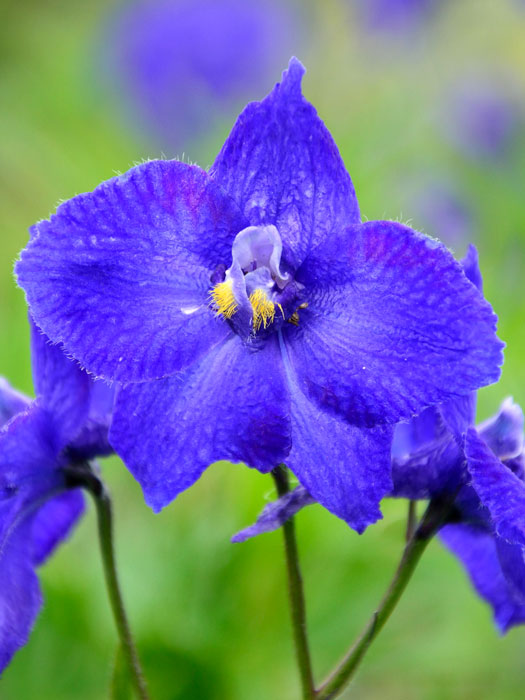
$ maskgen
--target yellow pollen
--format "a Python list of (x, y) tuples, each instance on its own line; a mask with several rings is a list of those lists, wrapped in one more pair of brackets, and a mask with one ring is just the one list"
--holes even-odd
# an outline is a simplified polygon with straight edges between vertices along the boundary
[(230, 319), (236, 312), (238, 308), (238, 304), (233, 293), (231, 280), (227, 280), (218, 284), (211, 290), (210, 295), (216, 310), (217, 315), (223, 315), (226, 319)]
[(273, 322), (275, 315), (275, 306), (268, 298), (265, 292), (259, 288), (252, 292), (249, 298), (253, 311), (253, 318), (252, 322), (254, 330), (258, 331), (262, 325), (264, 329), (271, 323)]

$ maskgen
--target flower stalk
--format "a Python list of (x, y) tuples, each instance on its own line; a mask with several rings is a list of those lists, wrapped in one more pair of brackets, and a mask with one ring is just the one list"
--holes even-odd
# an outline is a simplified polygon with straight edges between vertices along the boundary
[(68, 485), (72, 487), (82, 487), (91, 494), (96, 507), (100, 548), (109, 600), (120, 641), (122, 653), (126, 661), (135, 693), (140, 700), (149, 700), (146, 684), (129, 624), (119, 583), (113, 543), (113, 518), (111, 498), (105, 485), (88, 463), (68, 469)]
[(318, 700), (330, 700), (338, 696), (354, 675), (359, 665), (373, 642), (386, 623), (401, 597), (422, 555), (430, 541), (446, 520), (452, 508), (455, 496), (454, 497), (438, 498), (431, 500), (419, 524), (406, 544), (401, 560), (390, 584), (380, 604), (369, 620), (360, 636), (328, 679), (317, 692), (315, 696)]
[[(312, 700), (316, 697), (310, 652), (307, 635), (306, 620), (306, 610), (302, 578), (299, 563), (297, 543), (295, 533), (294, 518), (289, 518), (282, 527), (284, 539), (291, 616), (297, 660), (301, 679), (303, 700)], [(288, 476), (285, 465), (279, 465), (272, 472), (279, 498), (290, 491)]]

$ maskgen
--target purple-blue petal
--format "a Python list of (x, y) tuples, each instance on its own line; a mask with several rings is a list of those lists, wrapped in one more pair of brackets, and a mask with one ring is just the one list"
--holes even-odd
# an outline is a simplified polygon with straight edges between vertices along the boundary
[(479, 595), (487, 601), (493, 609), (495, 622), (503, 634), (512, 626), (525, 623), (525, 607), (520, 596), (516, 596), (513, 586), (509, 584), (502, 570), (494, 537), (484, 529), (461, 524), (459, 525), (447, 525), (440, 531), (440, 535), (445, 544), (460, 560), (465, 567), (473, 585)]
[(478, 434), (472, 427), (466, 434), (466, 453), (469, 471), (472, 478), (472, 485), (479, 497), (481, 502), (489, 511), (496, 531), (501, 537), (509, 542), (525, 546), (525, 483), (518, 478), (509, 468), (498, 459)]
[(228, 334), (228, 325), (215, 317), (209, 307), (210, 276), (218, 265), (230, 263), (232, 239), (247, 224), (232, 200), (198, 167), (174, 161), (152, 161), (136, 167), (125, 174), (101, 184), (94, 192), (77, 196), (61, 205), (51, 220), (39, 224), (38, 233), (29, 243), (16, 267), (19, 283), (24, 288), (35, 321), (54, 342), (63, 342), (68, 352), (93, 374), (110, 379), (134, 381), (167, 376), (187, 366)]
[(44, 503), (32, 519), (30, 536), (32, 561), (36, 567), (43, 564), (61, 542), (68, 537), (84, 511), (85, 505), (84, 497), (80, 489), (66, 491)]
[(379, 505), (382, 498), (392, 489), (390, 455), (393, 430), (388, 425), (372, 429), (358, 428), (335, 416), (321, 410), (303, 394), (297, 374), (281, 340), (281, 346), (291, 398), (292, 448), (285, 462), (313, 498), (330, 511), (345, 521), (359, 533), (382, 517)]
[(28, 546), (29, 542), (30, 523), (26, 523), (17, 530), (10, 539), (0, 550), (0, 673), (5, 669), (18, 649), (25, 645), (42, 604), (42, 600), (38, 580), (33, 568)]
[(524, 417), (522, 408), (509, 397), (502, 402), (498, 414), (490, 418), (476, 427), (479, 435), (497, 457), (501, 460), (511, 459), (519, 456), (522, 452), (524, 444)]
[(33, 402), (26, 411), (18, 414), (0, 430), (0, 504), (3, 498), (19, 498), (31, 493), (36, 489), (43, 492), (61, 479), (57, 472), (58, 457), (63, 446), (57, 433), (55, 422), (52, 416), (36, 402)]
[(422, 444), (414, 451), (402, 454), (398, 451), (392, 458), (392, 476), (394, 487), (391, 495), (395, 497), (402, 497), (414, 500), (421, 499), (427, 499), (445, 492), (454, 492), (466, 479), (466, 463), (462, 449), (447, 431), (442, 437)]
[(278, 529), (288, 520), (304, 507), (315, 503), (315, 501), (305, 488), (300, 485), (288, 493), (274, 501), (267, 504), (262, 512), (258, 517), (255, 523), (234, 535), (231, 539), (232, 542), (243, 542), (252, 537)]
[(87, 418), (78, 436), (69, 446), (70, 454), (80, 459), (90, 460), (97, 456), (107, 456), (113, 452), (113, 448), (109, 442), (108, 436), (113, 414), (113, 408), (116, 389), (115, 385), (108, 385), (104, 380), (94, 380), (90, 377), (90, 384), (89, 401)]
[(263, 345), (245, 344), (237, 335), (211, 352), (190, 370), (166, 379), (124, 386), (118, 391), (110, 439), (111, 443), (143, 488), (146, 501), (154, 510), (160, 510), (197, 479), (210, 464), (219, 460), (241, 461), (262, 471), (268, 471), (284, 460), (290, 449), (289, 400), (275, 336), (267, 338)]
[(482, 294), (483, 292), (483, 281), (481, 271), (479, 265), (479, 257), (477, 249), (473, 244), (469, 244), (466, 255), (460, 262), (466, 276)]
[(0, 376), (0, 428), (8, 422), (15, 415), (26, 410), (30, 403), (30, 399), (11, 387), (9, 383), (5, 378)]
[(449, 430), (442, 417), (439, 407), (429, 407), (420, 414), (412, 419), (408, 421), (398, 423), (395, 427), (391, 453), (393, 459), (405, 459), (425, 446), (437, 440), (442, 440), (450, 436)]
[(305, 70), (297, 58), (292, 58), (282, 80), (262, 102), (250, 103), (242, 112), (210, 171), (211, 176), (238, 204), (251, 225), (272, 224), (276, 226), (283, 241), (285, 261), (294, 269), (299, 265), (310, 249), (342, 227), (360, 220), (358, 206), (353, 186), (334, 141), (312, 105), (303, 98), (300, 85)]
[(41, 604), (41, 597), (34, 569), (67, 534), (81, 512), (82, 497), (79, 493), (59, 495), (65, 488), (63, 472), (58, 466), (60, 443), (57, 439), (55, 422), (52, 415), (34, 401), (27, 410), (16, 415), (0, 432), (0, 671), (6, 666), (18, 648), (25, 644)]
[(91, 379), (85, 372), (81, 370), (77, 363), (66, 356), (62, 345), (53, 345), (49, 339), (36, 325), (30, 316), (31, 359), (35, 392), (40, 405), (52, 415), (55, 421), (56, 431), (62, 446), (74, 439), (87, 419)]
[(498, 557), (501, 567), (503, 573), (516, 601), (518, 601), (525, 606), (525, 548), (518, 544), (511, 544), (499, 537), (495, 537), (495, 541)]
[(325, 409), (338, 413), (354, 424), (369, 427), (382, 423), (392, 423), (419, 413), (427, 406), (468, 394), (472, 390), (498, 380), (504, 345), (495, 336), (496, 317), (490, 306), (464, 274), (460, 266), (442, 245), (398, 223), (385, 221), (367, 223), (334, 233), (310, 254), (295, 277), (305, 286), (304, 297), (309, 307), (300, 312), (299, 327), (286, 325), (283, 334), (301, 383), (308, 395)]

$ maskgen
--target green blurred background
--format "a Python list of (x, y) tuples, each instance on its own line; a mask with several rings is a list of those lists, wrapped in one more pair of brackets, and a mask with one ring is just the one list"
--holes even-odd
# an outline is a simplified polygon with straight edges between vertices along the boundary
[[(455, 118), (447, 101), (464, 74), (467, 93), (473, 73), (507, 75), (522, 95), (525, 78), (525, 8), (516, 0), (442, 2), (432, 17), (407, 33), (374, 32), (364, 26), (349, 2), (323, 1), (298, 4), (305, 34), (294, 50), (308, 67), (303, 89), (335, 137), (354, 183), (365, 218), (396, 218), (446, 240), (460, 257), (471, 239), (479, 248), (486, 293), (500, 317), (500, 335), (508, 344), (502, 382), (479, 393), (479, 418), (492, 414), (506, 394), (525, 404), (525, 287), (523, 271), (525, 244), (525, 131), (522, 120), (505, 155), (494, 158), (467, 155), (445, 133)], [(118, 561), (128, 608), (153, 699), (246, 700), (291, 699), (299, 696), (288, 615), (280, 532), (238, 545), (229, 544), (230, 535), (251, 522), (274, 493), (271, 479), (239, 465), (214, 464), (198, 483), (157, 516), (145, 506), (139, 488), (119, 459), (105, 460), (102, 471), (114, 495)], [(129, 118), (130, 105), (101, 67), (109, 35), (105, 29), (119, 8), (116, 3), (92, 0), (89, 4), (62, 0), (3, 2), (0, 11), (0, 208), (2, 223), (0, 269), (0, 372), (21, 390), (32, 393), (24, 297), (13, 281), (12, 265), (27, 239), (27, 227), (50, 214), (58, 202), (88, 189), (146, 157), (181, 156), (208, 167), (226, 136), (242, 101), (237, 100), (212, 128), (176, 151)], [(515, 629), (501, 639), (493, 626), (489, 608), (474, 595), (461, 567), (436, 541), (424, 557), (405, 596), (346, 695), (362, 699), (445, 700), (523, 697), (525, 629)], [(46, 603), (28, 645), (18, 653), (0, 681), (1, 700), (97, 700), (107, 697), (116, 645), (97, 548), (94, 514), (91, 507), (77, 530), (40, 573)], [(315, 670), (319, 679), (331, 669), (374, 609), (398, 560), (403, 544), (405, 503), (386, 502), (383, 520), (360, 537), (317, 505), (304, 510), (297, 518)], [(431, 229), (421, 204), (430, 199), (436, 182), (465, 204), (468, 223), (452, 235), (436, 216)], [(269, 76), (265, 89), (245, 98), (262, 98), (278, 76)]]

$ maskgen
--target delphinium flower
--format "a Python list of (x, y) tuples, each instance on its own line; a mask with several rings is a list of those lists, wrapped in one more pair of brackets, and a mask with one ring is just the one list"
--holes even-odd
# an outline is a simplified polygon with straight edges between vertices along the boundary
[(178, 161), (150, 161), (62, 204), (50, 220), (40, 222), (16, 269), (37, 323), (95, 376), (120, 382), (109, 440), (142, 486), (147, 502), (157, 511), (198, 479), (208, 465), (218, 460), (241, 461), (266, 473), (284, 461), (314, 498), (359, 531), (380, 517), (379, 500), (391, 490), (390, 449), (394, 424), (436, 404), (498, 379), (503, 345), (495, 336), (495, 315), (444, 245), (394, 221), (361, 222), (354, 188), (330, 134), (301, 92), (302, 65), (293, 58), (281, 81), (263, 101), (246, 106), (209, 172)]
[(66, 538), (82, 513), (84, 506), (82, 493), (68, 484), (67, 469), (97, 455), (109, 454), (111, 450), (107, 439), (113, 392), (102, 382), (95, 382), (72, 361), (67, 358), (60, 347), (52, 346), (47, 338), (32, 324), (31, 333), (32, 361), (36, 399), (32, 400), (13, 390), (5, 379), (0, 379), (0, 672), (4, 669), (18, 648), (25, 644), (42, 603), (36, 570), (51, 554), (59, 543)]
[[(396, 427), (392, 450), (393, 490), (390, 495), (415, 500), (425, 500), (448, 495), (455, 499), (446, 524), (440, 529), (440, 537), (447, 546), (462, 561), (478, 593), (492, 606), (496, 623), (502, 632), (525, 621), (525, 480), (524, 419), (522, 409), (510, 399), (505, 400), (497, 414), (475, 428), (475, 392), (469, 396), (452, 400), (440, 406), (427, 408), (421, 415)], [(233, 541), (239, 542), (279, 527), (302, 508), (316, 502), (304, 487), (299, 486), (283, 497), (268, 504), (255, 523), (233, 537)], [(467, 276), (481, 289), (481, 278), (475, 249), (471, 246), (463, 263)]]
[(119, 93), (127, 98), (130, 115), (140, 123), (141, 128), (168, 152), (181, 148), (218, 123), (221, 117), (232, 114), (248, 98), (254, 97), (258, 91), (270, 85), (275, 71), (289, 56), (300, 36), (300, 8), (295, 1), (269, 0), (139, 0), (119, 9), (112, 19), (104, 37), (103, 55), (107, 64), (106, 71), (119, 86)]

